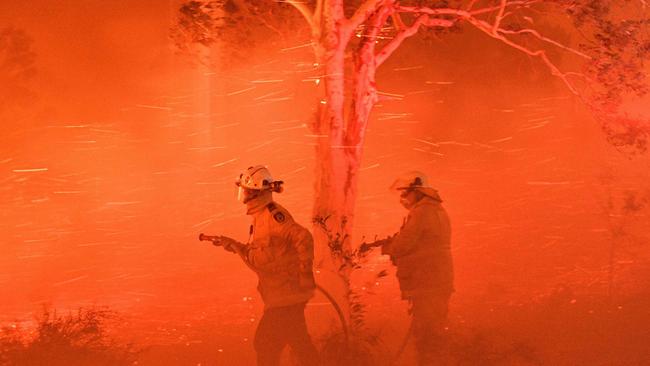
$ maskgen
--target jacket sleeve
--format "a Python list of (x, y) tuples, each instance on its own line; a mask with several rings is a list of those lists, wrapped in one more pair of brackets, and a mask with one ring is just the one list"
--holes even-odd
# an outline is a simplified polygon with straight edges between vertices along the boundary
[[(254, 268), (262, 270), (266, 269), (266, 266), (272, 262), (272, 254), (270, 249), (268, 245), (265, 245), (259, 242), (260, 239), (255, 240), (246, 247), (245, 256), (249, 264), (253, 266)], [(260, 240), (265, 240), (266, 238)]]
[(397, 235), (382, 246), (382, 254), (390, 255), (391, 257), (398, 258), (408, 254), (415, 249), (424, 229), (425, 220), (423, 216), (424, 213), (419, 206), (411, 211), (405, 223)]
[(284, 231), (284, 235), (286, 239), (295, 249), (298, 255), (300, 270), (300, 274), (311, 274), (312, 270), (314, 255), (314, 249), (313, 238), (311, 234), (308, 230), (293, 221), (291, 224), (287, 225)]

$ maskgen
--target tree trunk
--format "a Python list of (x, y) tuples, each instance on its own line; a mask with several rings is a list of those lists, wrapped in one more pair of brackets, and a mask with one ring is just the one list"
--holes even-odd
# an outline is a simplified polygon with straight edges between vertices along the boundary
[[(314, 225), (314, 236), (319, 267), (331, 270), (338, 275), (339, 284), (327, 283), (328, 287), (334, 289), (335, 295), (350, 318), (354, 318), (351, 308), (350, 295), (350, 277), (353, 266), (353, 246), (351, 234), (357, 195), (357, 183), (366, 128), (370, 112), (376, 101), (374, 52), (374, 48), (362, 47), (354, 61), (352, 83), (346, 82), (344, 71), (346, 66), (344, 48), (340, 44), (340, 33), (335, 47), (323, 42), (325, 85), (325, 99), (320, 102), (316, 125), (314, 129), (319, 138), (316, 150), (316, 169), (315, 200), (313, 209)], [(346, 85), (351, 86), (351, 93), (344, 92)], [(346, 104), (350, 108), (346, 114)]]
[(325, 48), (325, 57), (323, 70), (325, 75), (325, 99), (320, 101), (314, 132), (319, 136), (316, 148), (315, 197), (313, 212), (315, 223), (314, 233), (316, 244), (317, 258), (328, 261), (333, 239), (337, 237), (341, 243), (347, 240), (348, 227), (347, 222), (351, 213), (348, 204), (350, 191), (346, 187), (346, 174), (349, 170), (348, 162), (345, 156), (345, 123), (344, 119), (345, 89), (344, 69), (345, 63), (343, 49)]

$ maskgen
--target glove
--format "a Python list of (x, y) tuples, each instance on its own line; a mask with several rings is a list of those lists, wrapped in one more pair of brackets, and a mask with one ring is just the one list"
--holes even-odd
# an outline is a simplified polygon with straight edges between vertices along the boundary
[(385, 254), (384, 250), (390, 243), (395, 236), (395, 235), (388, 237), (384, 239), (377, 240), (373, 242), (369, 243), (365, 243), (361, 244), (358, 251), (363, 254), (364, 253), (368, 251), (369, 251), (375, 247), (382, 247), (382, 254)]
[(218, 236), (218, 241), (214, 243), (215, 245), (220, 246), (221, 246), (227, 251), (235, 253), (238, 246), (241, 246), (241, 244), (235, 240), (231, 238), (224, 236)]
[(390, 254), (390, 240), (383, 239), (381, 245), (381, 252), (383, 255)]
[(393, 240), (397, 235), (398, 234), (393, 235), (381, 240), (381, 253), (384, 255), (391, 255), (392, 250), (391, 245), (391, 244)]

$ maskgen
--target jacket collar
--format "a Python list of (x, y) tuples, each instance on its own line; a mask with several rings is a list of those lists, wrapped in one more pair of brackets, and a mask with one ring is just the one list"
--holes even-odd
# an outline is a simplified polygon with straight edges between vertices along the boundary
[(269, 203), (273, 202), (271, 194), (267, 195), (262, 195), (252, 200), (247, 203), (247, 210), (246, 215), (254, 215), (264, 210)]
[(430, 196), (426, 195), (425, 196), (421, 198), (418, 202), (415, 203), (411, 209), (412, 210), (416, 208), (417, 207), (427, 204), (438, 204), (441, 202)]

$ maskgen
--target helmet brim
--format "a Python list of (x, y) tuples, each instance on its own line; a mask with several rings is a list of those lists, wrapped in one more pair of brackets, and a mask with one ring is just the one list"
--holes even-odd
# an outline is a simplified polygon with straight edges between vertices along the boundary
[(437, 190), (433, 188), (429, 187), (415, 187), (414, 189), (418, 190), (418, 191), (427, 196), (437, 201), (442, 202), (442, 200)]

